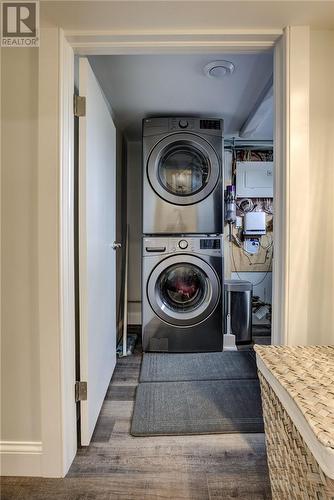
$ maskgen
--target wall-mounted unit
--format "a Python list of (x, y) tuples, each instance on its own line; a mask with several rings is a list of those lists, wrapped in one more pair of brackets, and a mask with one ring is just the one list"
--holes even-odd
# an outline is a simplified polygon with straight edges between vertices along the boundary
[(260, 236), (266, 234), (266, 225), (265, 212), (249, 212), (245, 213), (244, 220), (244, 237)]
[(258, 161), (247, 161), (245, 162), (236, 162), (236, 198), (273, 198), (273, 162)]

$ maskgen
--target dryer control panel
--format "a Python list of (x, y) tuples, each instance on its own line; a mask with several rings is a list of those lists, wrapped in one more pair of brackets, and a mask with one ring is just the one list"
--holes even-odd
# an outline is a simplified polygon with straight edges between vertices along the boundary
[(172, 130), (177, 130), (181, 129), (193, 130), (195, 127), (195, 120), (192, 118), (179, 118), (175, 117), (177, 118), (170, 118), (169, 123), (169, 129)]
[(167, 132), (190, 132), (213, 136), (223, 136), (223, 120), (218, 118), (206, 118), (183, 116), (174, 116), (172, 117), (157, 117), (147, 118), (143, 120), (143, 137), (153, 135), (164, 134)]
[(223, 252), (223, 243), (222, 236), (187, 236), (160, 237), (143, 237), (143, 257), (147, 256), (178, 253), (197, 254), (216, 256), (222, 256)]

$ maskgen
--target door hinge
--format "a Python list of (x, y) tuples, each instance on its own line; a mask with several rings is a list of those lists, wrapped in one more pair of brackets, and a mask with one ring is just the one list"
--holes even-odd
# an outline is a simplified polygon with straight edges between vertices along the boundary
[(82, 117), (86, 116), (86, 97), (81, 96), (77, 95), (74, 95), (74, 101), (73, 105), (74, 111), (74, 116), (77, 117)]
[(87, 382), (80, 381), (76, 381), (75, 386), (75, 402), (88, 400), (87, 399)]

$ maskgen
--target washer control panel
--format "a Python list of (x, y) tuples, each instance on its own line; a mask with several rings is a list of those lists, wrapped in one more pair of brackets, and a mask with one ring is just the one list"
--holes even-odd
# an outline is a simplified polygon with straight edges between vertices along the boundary
[(221, 256), (223, 252), (223, 243), (222, 236), (219, 235), (215, 236), (207, 236), (157, 237), (143, 237), (143, 256), (151, 256), (155, 254), (157, 255), (179, 253), (192, 253), (216, 256)]
[(181, 119), (179, 122), (179, 127), (182, 128), (186, 128), (190, 125), (189, 124), (188, 120), (184, 119)]
[(221, 243), (220, 239), (214, 239), (216, 238), (210, 239), (205, 239), (205, 238), (200, 240), (200, 249), (220, 249), (221, 247)]

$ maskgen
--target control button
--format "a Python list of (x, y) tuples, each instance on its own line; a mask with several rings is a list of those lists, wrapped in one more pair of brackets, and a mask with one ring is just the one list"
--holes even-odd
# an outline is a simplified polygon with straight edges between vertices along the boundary
[(182, 128), (187, 128), (189, 124), (187, 120), (180, 120), (179, 123), (179, 127)]
[(180, 240), (178, 244), (180, 249), (184, 250), (185, 249), (188, 247), (188, 242), (185, 240)]

